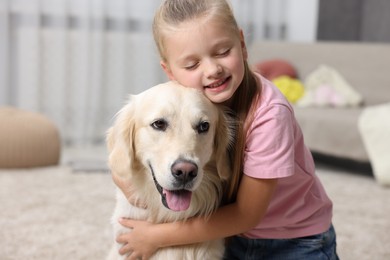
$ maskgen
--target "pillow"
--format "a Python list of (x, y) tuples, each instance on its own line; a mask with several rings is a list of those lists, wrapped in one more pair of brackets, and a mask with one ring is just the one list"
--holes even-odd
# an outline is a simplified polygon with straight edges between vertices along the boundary
[(358, 128), (372, 165), (374, 175), (379, 184), (390, 187), (390, 162), (389, 158), (390, 150), (390, 122), (389, 118), (390, 110), (390, 103), (385, 103), (379, 105), (371, 106), (364, 108), (359, 118), (358, 124)]
[(297, 79), (289, 77), (290, 76), (281, 76), (274, 78), (272, 81), (275, 85), (284, 95), (290, 103), (296, 103), (304, 94), (305, 90), (303, 85), (301, 81)]
[(342, 74), (332, 67), (327, 65), (322, 64), (307, 76), (304, 81), (304, 85), (306, 90), (305, 95), (297, 103), (297, 105), (302, 107), (315, 106), (350, 107), (356, 107), (361, 105), (363, 101), (362, 95), (353, 88), (342, 75)]
[(258, 63), (254, 65), (254, 71), (255, 71), (261, 74), (261, 75), (269, 80), (273, 80), (274, 79), (281, 76), (288, 76), (291, 78), (297, 78), (297, 72), (295, 68), (288, 62), (284, 60), (280, 59), (271, 59), (273, 60), (268, 60), (261, 62)]

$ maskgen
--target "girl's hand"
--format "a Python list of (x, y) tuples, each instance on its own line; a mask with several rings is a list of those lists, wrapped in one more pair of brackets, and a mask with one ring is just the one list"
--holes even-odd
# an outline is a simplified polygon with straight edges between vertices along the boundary
[(124, 255), (128, 255), (127, 260), (140, 260), (138, 259), (146, 260), (150, 258), (159, 248), (156, 242), (153, 240), (154, 236), (152, 236), (150, 231), (153, 225), (152, 223), (145, 221), (141, 221), (129, 219), (121, 218), (118, 222), (125, 227), (132, 229), (130, 232), (119, 235), (116, 240), (118, 243), (123, 244), (123, 247), (119, 250), (119, 254)]

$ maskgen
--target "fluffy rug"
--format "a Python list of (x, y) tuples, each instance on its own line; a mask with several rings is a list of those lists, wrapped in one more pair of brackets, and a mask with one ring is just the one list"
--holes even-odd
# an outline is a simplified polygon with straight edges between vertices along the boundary
[[(89, 158), (79, 161), (73, 161), (68, 158), (67, 162), (57, 167), (31, 169), (27, 170), (0, 170), (0, 259), (4, 260), (17, 259), (37, 259), (41, 260), (68, 259), (104, 259), (110, 247), (113, 240), (110, 223), (110, 218), (114, 205), (114, 186), (102, 160), (96, 160)], [(372, 176), (366, 176), (318, 165), (318, 173), (334, 203), (334, 224), (338, 238), (338, 252), (341, 259), (346, 260), (353, 260), (390, 259), (390, 249), (389, 245), (390, 237), (390, 190), (379, 186)]]

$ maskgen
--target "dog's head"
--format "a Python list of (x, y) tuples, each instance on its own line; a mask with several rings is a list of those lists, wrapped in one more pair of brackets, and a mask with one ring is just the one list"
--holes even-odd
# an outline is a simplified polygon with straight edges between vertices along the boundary
[(123, 178), (133, 178), (137, 174), (142, 173), (145, 180), (155, 186), (161, 195), (163, 204), (168, 208), (175, 211), (184, 211), (190, 206), (192, 194), (201, 184), (205, 174), (204, 167), (211, 163), (213, 168), (217, 170), (220, 179), (227, 179), (230, 175), (229, 161), (227, 157), (227, 149), (233, 137), (226, 117), (223, 111), (213, 104), (200, 92), (194, 89), (184, 87), (175, 82), (168, 82), (156, 86), (138, 95), (131, 96), (130, 102), (119, 112), (113, 127), (108, 131), (107, 140), (109, 152), (109, 164), (113, 173)]

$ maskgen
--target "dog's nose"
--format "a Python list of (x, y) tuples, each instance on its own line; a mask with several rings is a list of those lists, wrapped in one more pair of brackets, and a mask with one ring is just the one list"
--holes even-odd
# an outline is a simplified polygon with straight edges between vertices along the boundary
[(181, 182), (182, 183), (186, 183), (193, 180), (197, 175), (198, 169), (197, 165), (194, 163), (190, 161), (184, 160), (178, 160), (172, 165), (171, 170), (172, 174), (175, 178), (176, 180)]

